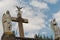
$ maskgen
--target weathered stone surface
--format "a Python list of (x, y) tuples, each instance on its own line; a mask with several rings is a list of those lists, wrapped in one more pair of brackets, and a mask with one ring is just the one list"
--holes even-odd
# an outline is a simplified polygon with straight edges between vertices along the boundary
[(2, 40), (16, 40), (15, 37), (15, 35), (13, 34), (8, 34), (4, 33), (1, 39)]
[(3, 28), (4, 32), (8, 32), (11, 31), (11, 17), (9, 11), (7, 11), (6, 14), (3, 14), (2, 19)]
[(3, 30), (4, 31), (2, 36), (1, 40), (15, 40), (15, 38), (13, 37), (15, 37), (11, 30), (12, 25), (11, 27), (11, 20), (12, 22), (11, 17), (9, 11), (7, 11), (6, 14), (3, 14), (2, 18)]

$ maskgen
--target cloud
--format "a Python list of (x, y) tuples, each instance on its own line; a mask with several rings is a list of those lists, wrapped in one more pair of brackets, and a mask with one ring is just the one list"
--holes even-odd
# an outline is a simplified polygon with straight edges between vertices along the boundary
[(55, 4), (59, 1), (57, 0), (44, 0), (44, 1), (52, 4)]
[(54, 14), (53, 15), (57, 22), (60, 22), (60, 10)]
[(53, 18), (55, 18), (59, 28), (60, 28), (60, 10), (58, 11), (57, 12), (53, 14)]
[(31, 5), (35, 7), (37, 7), (41, 9), (49, 9), (47, 3), (43, 2), (35, 1), (31, 1), (30, 4)]
[(50, 19), (49, 21), (53, 20), (55, 18), (56, 21), (58, 25), (59, 28), (60, 24), (60, 10), (52, 14), (53, 19)]
[(16, 5), (18, 5), (18, 2), (15, 0), (1, 0), (0, 3), (0, 16), (5, 12), (8, 10), (10, 11), (14, 10)]
[[(21, 6), (24, 6), (24, 8), (21, 11), (22, 11), (22, 17), (28, 19), (29, 23), (27, 24), (22, 25), (24, 26), (24, 31), (25, 33), (28, 32), (28, 34), (24, 36), (34, 37), (34, 34), (39, 32), (38, 32), (40, 29), (44, 28), (46, 25), (45, 25), (45, 19), (44, 18), (47, 18), (47, 16), (43, 12), (40, 11), (38, 12), (38, 9), (36, 9), (37, 11), (34, 11), (32, 7), (29, 6), (29, 5), (27, 5), (23, 2), (23, 4), (21, 4)], [(2, 12), (5, 12), (6, 10), (10, 10), (11, 16), (14, 16), (17, 17), (17, 15), (16, 14), (18, 13), (16, 12), (16, 8), (13, 6), (18, 5), (19, 6), (20, 5), (19, 2), (17, 2), (16, 0), (3, 0), (0, 2), (1, 5), (0, 5), (0, 8), (1, 8), (2, 12), (1, 12), (2, 14), (0, 14), (1, 16), (3, 13)], [(29, 4), (35, 7), (41, 8), (39, 9), (40, 10), (40, 9), (48, 9), (48, 5), (45, 3), (44, 2), (33, 1)], [(14, 30), (16, 29), (16, 30), (19, 30), (17, 29), (17, 24), (16, 23), (13, 25), (13, 28)], [(37, 3), (36, 5), (35, 3)], [(37, 4), (39, 4), (37, 5)], [(1, 26), (2, 27), (2, 25)], [(16, 27), (14, 28), (14, 27)], [(34, 8), (35, 9), (35, 8)], [(0, 20), (1, 21), (1, 20)], [(32, 35), (31, 35), (32, 34)]]
[[(23, 24), (24, 31), (25, 33), (29, 33), (27, 35), (25, 34), (25, 37), (34, 37), (35, 33), (38, 33), (39, 30), (41, 30), (43, 28), (47, 25), (45, 25), (45, 19), (44, 18), (47, 18), (47, 16), (45, 14), (41, 12), (38, 12), (33, 10), (32, 7), (29, 7), (29, 6), (25, 6), (26, 7), (21, 10), (22, 11), (22, 18), (24, 18), (24, 19), (28, 19), (28, 24), (26, 23)], [(17, 26), (15, 25), (14, 27)], [(37, 10), (39, 10), (37, 9)], [(34, 32), (36, 32), (34, 33)], [(17, 30), (17, 29), (16, 29)], [(31, 34), (32, 34), (32, 35)], [(31, 35), (31, 36), (30, 36)]]
[[(45, 17), (47, 16), (42, 13), (37, 12), (35, 15), (35, 11), (32, 10), (32, 8), (28, 7), (27, 7), (22, 10), (23, 12), (23, 16), (22, 14), (23, 18), (27, 18), (29, 22), (27, 27), (26, 28), (29, 26), (29, 29), (26, 29), (27, 32), (30, 28), (31, 32), (33, 30), (35, 30), (38, 29), (36, 30), (40, 29), (45, 26), (44, 22), (45, 24), (45, 20), (42, 18), (47, 18)], [(38, 16), (35, 16), (36, 15)], [(38, 26), (38, 27), (37, 28), (37, 26)], [(41, 26), (41, 27), (40, 28), (40, 26)]]
[[(17, 4), (16, 0), (2, 0), (0, 3), (0, 8), (8, 8), (14, 5), (18, 5)], [(12, 5), (12, 3), (13, 3), (13, 4)]]
[[(28, 34), (25, 36), (34, 37), (35, 33), (33, 33), (33, 32), (37, 32), (38, 33), (37, 31), (41, 30), (42, 28), (44, 28), (46, 25), (45, 25), (45, 19), (44, 18), (47, 18), (47, 16), (44, 14), (40, 12), (40, 13), (36, 11), (36, 12), (34, 10), (32, 10), (32, 8), (29, 7), (25, 7), (25, 8), (24, 7), (22, 11), (23, 11), (23, 15), (22, 16), (23, 16), (23, 18), (27, 18), (28, 19), (28, 24), (24, 24), (24, 31), (25, 33), (28, 32)], [(30, 32), (32, 32), (32, 36)], [(29, 36), (30, 34), (31, 36)], [(38, 10), (38, 9), (37, 9)], [(36, 14), (35, 14), (36, 13)], [(34, 34), (34, 35), (33, 35)]]

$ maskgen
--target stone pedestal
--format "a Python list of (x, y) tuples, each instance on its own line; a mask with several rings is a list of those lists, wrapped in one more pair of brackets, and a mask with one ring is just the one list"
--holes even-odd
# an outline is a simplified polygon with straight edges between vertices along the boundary
[(11, 33), (4, 33), (2, 36), (1, 40), (16, 40), (15, 37), (15, 35)]

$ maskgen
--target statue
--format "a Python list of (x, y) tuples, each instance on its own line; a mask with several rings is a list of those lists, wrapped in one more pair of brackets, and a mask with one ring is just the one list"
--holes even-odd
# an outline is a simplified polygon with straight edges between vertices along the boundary
[(14, 33), (11, 31), (11, 26), (12, 28), (11, 23), (11, 17), (9, 11), (7, 11), (6, 14), (3, 14), (2, 18), (3, 30), (4, 32), (1, 38), (1, 40), (16, 40), (15, 37)]
[(4, 32), (11, 32), (11, 17), (9, 11), (7, 11), (5, 15), (4, 13), (2, 19), (3, 28)]
[(56, 22), (54, 18), (51, 22), (51, 27), (55, 35), (55, 39), (56, 38), (58, 37), (59, 27), (58, 27)]

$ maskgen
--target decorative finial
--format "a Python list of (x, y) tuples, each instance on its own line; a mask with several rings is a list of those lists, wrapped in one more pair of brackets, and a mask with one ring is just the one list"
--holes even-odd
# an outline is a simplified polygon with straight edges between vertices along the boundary
[(17, 5), (16, 7), (18, 10), (19, 12), (20, 10), (21, 9), (24, 7), (19, 7)]

